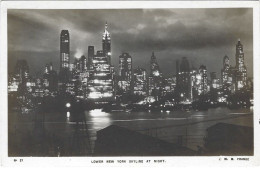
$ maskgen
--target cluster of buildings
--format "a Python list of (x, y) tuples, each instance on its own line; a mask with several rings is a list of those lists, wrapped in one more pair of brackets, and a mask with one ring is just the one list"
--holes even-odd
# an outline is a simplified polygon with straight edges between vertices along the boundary
[(94, 46), (88, 46), (88, 52), (87, 56), (82, 56), (71, 64), (70, 45), (70, 38), (68, 30), (62, 30), (60, 36), (60, 66), (58, 74), (53, 68), (52, 63), (47, 63), (42, 77), (34, 78), (30, 76), (28, 64), (26, 60), (18, 60), (13, 74), (9, 75), (8, 90), (8, 94), (18, 94), (19, 98), (52, 96), (72, 96), (79, 99), (93, 101), (98, 104), (113, 102), (125, 96), (141, 96), (152, 99), (154, 101), (159, 101), (166, 98), (177, 103), (188, 104), (199, 99), (199, 97), (215, 93), (214, 102), (226, 102), (229, 95), (234, 93), (252, 88), (252, 80), (247, 78), (247, 70), (244, 61), (244, 57), (243, 46), (239, 39), (236, 45), (236, 63), (235, 67), (231, 67), (228, 56), (224, 56), (223, 61), (223, 67), (221, 71), (221, 78), (217, 78), (216, 72), (208, 73), (206, 65), (202, 65), (197, 69), (190, 66), (188, 59), (184, 57), (180, 60), (176, 60), (176, 75), (168, 78), (164, 77), (161, 71), (154, 52), (152, 53), (150, 61), (150, 74), (143, 68), (133, 68), (133, 59), (129, 53), (122, 53), (119, 57), (119, 62), (118, 73), (116, 74), (114, 67), (111, 63), (111, 36), (108, 30), (107, 22), (102, 37), (102, 50), (95, 51)]
[(188, 60), (184, 57), (179, 65), (179, 61), (176, 62), (176, 70), (177, 74), (176, 76), (177, 84), (176, 88), (179, 92), (180, 96), (180, 102), (191, 102), (198, 99), (201, 96), (207, 95), (211, 95), (215, 93), (216, 97), (215, 101), (211, 102), (226, 102), (229, 95), (234, 94), (240, 92), (250, 91), (253, 87), (252, 79), (247, 78), (247, 70), (244, 61), (244, 57), (243, 46), (239, 39), (236, 45), (236, 52), (235, 56), (236, 62), (235, 68), (230, 65), (229, 57), (224, 55), (223, 62), (223, 67), (221, 71), (221, 78), (217, 78), (217, 72), (211, 72), (208, 77), (207, 69), (205, 65), (201, 65), (198, 70), (189, 66)]

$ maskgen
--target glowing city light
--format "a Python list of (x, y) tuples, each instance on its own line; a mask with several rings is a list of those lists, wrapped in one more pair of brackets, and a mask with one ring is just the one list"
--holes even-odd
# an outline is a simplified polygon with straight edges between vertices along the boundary
[(71, 104), (70, 103), (66, 103), (66, 107), (69, 108), (71, 107)]
[(95, 73), (95, 76), (106, 76), (108, 74), (104, 73)]
[(91, 92), (88, 96), (89, 98), (94, 99), (101, 98), (101, 96), (100, 92)]
[(114, 95), (111, 93), (107, 92), (103, 94), (103, 97), (112, 97)]
[(109, 114), (105, 112), (102, 111), (102, 109), (93, 109), (95, 110), (90, 110), (89, 113), (91, 117), (104, 117), (105, 120), (108, 115), (109, 117)]

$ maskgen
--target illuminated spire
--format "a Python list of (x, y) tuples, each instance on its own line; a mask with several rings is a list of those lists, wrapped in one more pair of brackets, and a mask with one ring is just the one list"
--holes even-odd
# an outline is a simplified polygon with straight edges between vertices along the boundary
[(110, 34), (107, 29), (108, 29), (108, 25), (106, 21), (105, 28), (103, 35), (103, 40), (108, 39), (110, 39)]
[(105, 30), (107, 30), (108, 26), (107, 21), (105, 25)]

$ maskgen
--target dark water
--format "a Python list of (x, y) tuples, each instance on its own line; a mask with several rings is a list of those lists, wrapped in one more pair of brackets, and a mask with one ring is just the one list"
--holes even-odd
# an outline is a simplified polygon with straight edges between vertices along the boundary
[(129, 113), (125, 112), (121, 112), (107, 113), (100, 110), (93, 110), (89, 112), (85, 112), (91, 135), (93, 142), (95, 139), (95, 135), (96, 131), (104, 128), (112, 124), (117, 125), (151, 135), (170, 142), (176, 142), (178, 136), (182, 136), (184, 140), (184, 145), (188, 146), (189, 148), (196, 149), (198, 145), (203, 146), (203, 138), (206, 134), (206, 129), (211, 126), (219, 122), (222, 122), (247, 126), (253, 127), (252, 111), (246, 109), (234, 110), (230, 110), (226, 108), (217, 108), (215, 109), (210, 109), (207, 111), (195, 111), (185, 112), (181, 111), (169, 112), (133, 112)]
[[(219, 122), (223, 122), (228, 123), (253, 127), (253, 110), (247, 109), (231, 110), (227, 108), (215, 108), (204, 111), (192, 111), (186, 112), (182, 111), (160, 112), (116, 112), (106, 113), (99, 109), (97, 109), (90, 111), (85, 111), (85, 117), (88, 129), (84, 132), (89, 134), (92, 148), (94, 148), (94, 142), (96, 139), (96, 132), (112, 124), (124, 127), (165, 140), (169, 142), (176, 142), (177, 138), (181, 136), (183, 139), (183, 145), (195, 150), (197, 149), (197, 146), (203, 146), (203, 138), (206, 134), (206, 129), (211, 126)], [(44, 113), (44, 115), (36, 115), (44, 120), (44, 129), (60, 137), (65, 140), (72, 136), (75, 130), (76, 122), (66, 113), (61, 113), (54, 112), (50, 113)], [(33, 113), (23, 114), (15, 112), (9, 112), (9, 134), (20, 133), (22, 136), (22, 132), (31, 131), (35, 128), (35, 114)]]

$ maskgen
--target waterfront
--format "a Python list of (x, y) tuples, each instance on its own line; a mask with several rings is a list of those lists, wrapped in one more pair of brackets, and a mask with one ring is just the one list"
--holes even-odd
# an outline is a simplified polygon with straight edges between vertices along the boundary
[[(64, 17), (69, 13), (62, 10), (54, 11), (51, 19), (48, 10), (32, 11), (9, 10), (8, 15), (18, 17), (9, 17), (8, 35), (19, 35), (8, 40), (8, 46), (17, 49), (25, 49), (25, 53), (8, 48), (8, 96), (8, 151), (10, 156), (113, 156), (117, 155), (122, 156), (152, 156), (223, 155), (227, 154), (244, 155), (253, 155), (253, 110), (248, 109), (254, 105), (253, 92), (254, 87), (252, 55), (247, 51), (253, 51), (251, 33), (244, 37), (242, 33), (232, 31), (230, 23), (225, 17), (220, 19), (222, 23), (220, 30), (215, 30), (217, 22), (212, 17), (206, 25), (193, 18), (195, 26), (197, 22), (201, 29), (193, 29), (194, 24), (189, 25), (190, 17), (203, 13), (208, 17), (208, 11), (203, 9), (190, 10), (181, 12), (164, 9), (169, 15), (161, 21), (157, 19), (159, 15), (156, 9), (149, 10), (149, 15), (142, 9), (134, 10), (117, 9), (119, 10), (91, 10), (91, 14), (96, 13), (98, 17), (94, 19), (81, 16), (89, 16), (89, 10), (70, 11), (79, 19), (84, 18), (80, 23), (76, 18)], [(21, 25), (21, 29), (16, 30), (16, 24), (34, 22), (36, 13), (46, 18), (39, 29), (51, 23), (48, 19), (60, 21), (44, 34), (40, 33), (34, 44), (44, 42), (48, 47), (43, 49), (33, 44), (29, 45), (14, 40), (22, 34), (24, 42), (31, 42), (31, 35), (26, 31), (31, 29), (30, 25)], [(129, 17), (136, 13), (143, 17), (141, 27), (139, 21), (129, 24), (120, 19), (112, 20), (108, 18), (117, 18), (118, 14)], [(168, 36), (168, 33), (174, 32), (181, 36), (180, 22), (186, 29), (182, 37)], [(212, 37), (196, 36), (201, 34), (201, 30), (211, 31), (214, 27)], [(215, 16), (222, 12), (237, 13), (236, 9), (225, 9), (221, 11), (212, 10)], [(240, 28), (251, 28), (252, 24), (241, 24), (241, 18), (236, 18)], [(252, 10), (245, 9), (246, 16), (245, 20), (252, 18)], [(227, 30), (232, 37), (227, 39), (226, 34), (216, 34), (221, 30)], [(177, 23), (162, 23), (173, 17), (176, 19)], [(133, 33), (138, 36), (132, 36), (131, 25), (139, 29)], [(81, 28), (81, 23), (89, 23)], [(134, 37), (129, 44), (124, 43)], [(103, 40), (98, 43), (98, 36)], [(93, 27), (92, 31), (88, 30), (89, 26)], [(99, 35), (101, 28), (104, 32)], [(92, 21), (99, 21), (94, 25)], [(42, 53), (33, 53), (38, 50)], [(55, 54), (47, 52), (52, 50)], [(53, 44), (47, 42), (58, 42)]]
[[(9, 150), (9, 155), (20, 155), (15, 151), (19, 151), (18, 147), (21, 146), (26, 150), (26, 145), (23, 144), (30, 140), (29, 136), (34, 134), (35, 129), (39, 129), (38, 125), (42, 125), (45, 135), (50, 133), (50, 136), (54, 136), (57, 141), (54, 145), (63, 148), (67, 148), (70, 143), (75, 139), (75, 127), (79, 127), (79, 131), (81, 131), (88, 135), (91, 145), (91, 149), (93, 152), (94, 144), (96, 137), (96, 132), (110, 125), (116, 125), (140, 132), (141, 133), (162, 139), (174, 144), (179, 136), (183, 139), (182, 145), (194, 150), (198, 150), (198, 146), (203, 147), (204, 143), (203, 138), (205, 137), (207, 128), (217, 123), (221, 122), (246, 126), (253, 127), (253, 109), (247, 109), (231, 110), (227, 108), (220, 107), (218, 108), (210, 109), (206, 111), (193, 111), (193, 110), (186, 112), (182, 111), (160, 112), (114, 112), (108, 113), (98, 109), (84, 112), (84, 118), (86, 121), (86, 127), (78, 126), (76, 122), (64, 112), (50, 112), (36, 115), (32, 112), (27, 114), (23, 114), (16, 112), (9, 112)], [(28, 156), (37, 154), (25, 151), (24, 155)], [(60, 156), (65, 156), (70, 153), (64, 153)]]

